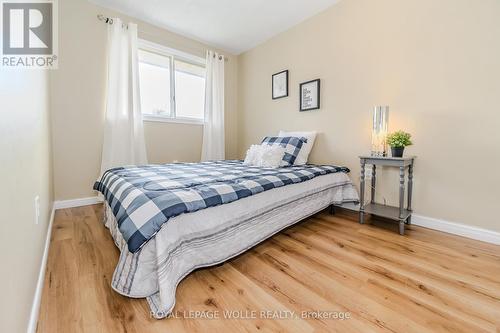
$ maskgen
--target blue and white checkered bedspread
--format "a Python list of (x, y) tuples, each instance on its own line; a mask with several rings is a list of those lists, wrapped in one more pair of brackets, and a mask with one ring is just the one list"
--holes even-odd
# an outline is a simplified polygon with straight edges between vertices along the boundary
[(242, 161), (232, 160), (198, 163), (185, 163), (158, 165), (130, 166), (111, 169), (104, 173), (101, 179), (95, 183), (94, 189), (103, 194), (117, 220), (120, 231), (127, 242), (129, 251), (133, 253), (137, 251), (160, 230), (162, 224), (167, 222), (169, 218), (182, 214), (235, 201), (264, 191), (283, 186), (309, 180), (317, 176), (338, 172), (350, 172), (346, 167), (310, 165), (296, 166), (274, 169), (262, 168), (244, 165)]

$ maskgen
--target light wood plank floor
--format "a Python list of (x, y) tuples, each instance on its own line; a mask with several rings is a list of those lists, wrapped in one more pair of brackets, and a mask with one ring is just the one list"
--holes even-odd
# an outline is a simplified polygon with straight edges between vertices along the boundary
[[(38, 332), (235, 332), (419, 332), (500, 332), (500, 247), (412, 226), (405, 237), (385, 228), (394, 225), (378, 222), (379, 226), (357, 224), (352, 215), (340, 212), (335, 217), (323, 212), (277, 235), (246, 253), (221, 266), (199, 270), (189, 275), (178, 287), (176, 313), (189, 318), (151, 319), (145, 299), (132, 299), (119, 295), (111, 289), (110, 282), (118, 257), (118, 252), (108, 232), (101, 223), (102, 205), (95, 205), (56, 211), (38, 327)], [(245, 312), (252, 318), (252, 310), (258, 313), (255, 319), (193, 319), (194, 311), (203, 311), (207, 314), (224, 316), (224, 310)], [(302, 319), (302, 311), (341, 311), (350, 313), (350, 319), (314, 318)], [(260, 317), (261, 310), (277, 311), (294, 310), (299, 318), (273, 320)]]

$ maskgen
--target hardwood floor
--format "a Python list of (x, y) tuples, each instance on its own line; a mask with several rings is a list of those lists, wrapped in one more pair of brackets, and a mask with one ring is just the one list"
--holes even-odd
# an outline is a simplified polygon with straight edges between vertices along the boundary
[[(180, 317), (160, 320), (150, 318), (147, 302), (143, 299), (129, 299), (111, 290), (110, 282), (118, 257), (118, 252), (107, 230), (101, 223), (102, 205), (95, 205), (56, 211), (38, 327), (38, 332), (253, 332), (459, 332), (500, 332), (500, 247), (412, 226), (404, 237), (392, 231), (370, 225), (358, 225), (350, 215), (341, 212), (334, 216), (324, 212), (280, 233), (246, 253), (218, 267), (199, 270), (191, 274), (178, 286), (175, 313)], [(288, 311), (295, 311), (298, 317), (275, 319), (263, 318), (261, 311), (266, 311), (267, 317), (289, 315)], [(245, 315), (250, 318), (224, 319), (224, 311)], [(218, 316), (222, 319), (196, 318), (196, 311), (204, 311), (205, 316)], [(351, 316), (342, 320), (333, 318), (338, 311)], [(302, 318), (302, 311), (309, 311), (310, 318)]]

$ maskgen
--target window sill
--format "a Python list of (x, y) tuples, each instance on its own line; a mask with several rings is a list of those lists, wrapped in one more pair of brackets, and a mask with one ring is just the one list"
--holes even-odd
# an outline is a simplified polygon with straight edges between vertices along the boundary
[(171, 118), (160, 116), (150, 115), (144, 114), (143, 117), (143, 121), (152, 122), (174, 123), (179, 124), (199, 125), (203, 125), (204, 121), (200, 119), (186, 118)]

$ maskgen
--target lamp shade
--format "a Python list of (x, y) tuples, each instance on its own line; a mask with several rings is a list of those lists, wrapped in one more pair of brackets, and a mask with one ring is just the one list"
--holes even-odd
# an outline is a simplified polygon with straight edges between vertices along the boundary
[(371, 156), (387, 156), (386, 141), (388, 130), (389, 106), (376, 106), (373, 110), (373, 116), (372, 114), (373, 122), (372, 129)]

